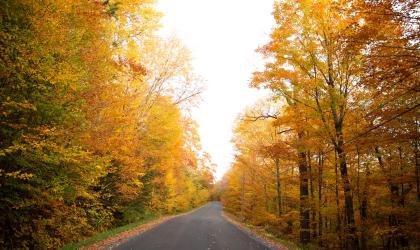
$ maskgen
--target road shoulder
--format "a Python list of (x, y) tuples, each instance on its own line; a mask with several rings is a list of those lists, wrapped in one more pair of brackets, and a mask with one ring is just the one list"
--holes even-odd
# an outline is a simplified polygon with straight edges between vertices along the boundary
[(234, 226), (248, 235), (252, 238), (271, 249), (276, 250), (299, 250), (300, 248), (296, 246), (292, 243), (285, 243), (279, 242), (279, 239), (274, 237), (270, 237), (266, 235), (264, 235), (264, 232), (260, 231), (254, 230), (248, 226), (240, 222), (239, 219), (223, 210), (222, 212), (222, 216), (229, 222), (234, 225)]
[(191, 213), (199, 209), (205, 205), (203, 205), (192, 209), (186, 212), (184, 212), (174, 215), (170, 215), (164, 216), (130, 229), (114, 235), (89, 245), (78, 248), (80, 250), (108, 250), (121, 244), (144, 232), (149, 230), (170, 220), (174, 218), (186, 215)]
[(81, 250), (100, 250), (111, 249), (116, 246), (123, 243), (128, 240), (135, 236), (153, 228), (179, 215), (174, 215), (176, 216), (166, 216), (149, 222), (128, 230), (115, 235), (90, 245), (79, 248)]

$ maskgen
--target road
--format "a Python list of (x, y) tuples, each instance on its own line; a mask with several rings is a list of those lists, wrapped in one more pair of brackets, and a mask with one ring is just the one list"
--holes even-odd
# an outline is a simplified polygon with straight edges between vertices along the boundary
[(221, 214), (221, 207), (220, 203), (214, 202), (210, 203), (191, 213), (182, 216), (176, 217), (149, 230), (134, 237), (122, 244), (113, 248), (115, 250), (132, 250), (136, 249), (147, 250), (256, 250), (271, 249), (262, 243), (240, 230), (225, 219)]

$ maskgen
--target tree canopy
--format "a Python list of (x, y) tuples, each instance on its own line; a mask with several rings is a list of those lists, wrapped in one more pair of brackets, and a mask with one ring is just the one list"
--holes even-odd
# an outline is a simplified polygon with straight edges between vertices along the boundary
[(150, 213), (165, 214), (186, 210), (203, 203), (208, 199), (213, 180), (212, 166), (204, 163), (196, 129), (185, 107), (196, 102), (202, 86), (192, 70), (189, 53), (176, 38), (162, 38), (156, 34), (162, 14), (155, 10), (153, 0), (107, 1), (74, 0), (18, 1), (0, 0), (0, 21), (0, 117), (0, 249), (54, 249), (106, 229), (138, 220)]

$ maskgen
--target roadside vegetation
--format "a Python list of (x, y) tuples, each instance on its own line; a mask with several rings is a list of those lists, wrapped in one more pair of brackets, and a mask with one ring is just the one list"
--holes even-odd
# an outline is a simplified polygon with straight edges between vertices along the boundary
[(255, 73), (250, 83), (251, 87), (268, 89), (272, 96), (246, 109), (237, 121), (233, 138), (237, 153), (230, 169), (219, 183), (222, 203), (228, 211), (250, 224), (263, 228), (272, 235), (307, 246), (330, 249), (417, 249), (420, 245), (420, 189), (418, 93), (420, 81), (419, 65), (420, 49), (419, 1), (409, 0), (402, 1), (396, 0), (367, 1), (363, 0), (339, 1), (290, 1), (280, 0), (275, 3), (273, 13), (276, 22), (269, 41), (257, 50), (265, 57), (265, 67)]
[(210, 199), (220, 199), (227, 211), (254, 230), (268, 237), (293, 242), (304, 248), (337, 249), (416, 249), (420, 244), (419, 88), (420, 84), (420, 1), (413, 0), (275, 0), (273, 12), (275, 23), (269, 41), (256, 50), (264, 57), (265, 66), (253, 74), (249, 86), (268, 90), (272, 95), (244, 110), (237, 120), (232, 140), (236, 154), (230, 169), (215, 187), (213, 177), (215, 166), (207, 153), (202, 150), (196, 122), (191, 118), (191, 109), (199, 102), (203, 84), (193, 70), (190, 53), (175, 36), (158, 36), (162, 14), (155, 10), (155, 0), (0, 0), (0, 249), (65, 249), (90, 244), (136, 227), (161, 216), (180, 213), (202, 205)]
[(179, 213), (207, 202), (213, 181), (213, 167), (209, 156), (201, 150), (196, 124), (191, 118), (189, 110), (198, 102), (202, 84), (192, 70), (189, 52), (176, 37), (159, 37), (156, 32), (160, 25), (159, 20), (162, 14), (156, 11), (152, 0), (105, 1), (99, 0), (51, 0), (43, 1), (21, 0), (0, 0), (0, 230), (0, 249), (57, 249), (65, 245), (102, 232), (98, 237), (104, 237), (148, 220), (150, 215)]
[(97, 243), (124, 232), (128, 231), (132, 229), (143, 225), (154, 220), (156, 220), (160, 217), (154, 215), (150, 215), (148, 216), (147, 216), (143, 219), (137, 222), (135, 222), (122, 226), (104, 231), (105, 232), (98, 233), (93, 236), (86, 239), (82, 241), (76, 243), (72, 243), (65, 246), (60, 249), (63, 250), (74, 250)]
[[(229, 221), (242, 230), (254, 236), (255, 237), (260, 239), (271, 246), (278, 248), (278, 249), (297, 250), (303, 249), (296, 244), (290, 241), (285, 240), (277, 236), (270, 233), (266, 230), (264, 226), (257, 226), (248, 222), (242, 220), (238, 217), (224, 210), (223, 214)], [(304, 249), (313, 249), (308, 247), (307, 247)]]

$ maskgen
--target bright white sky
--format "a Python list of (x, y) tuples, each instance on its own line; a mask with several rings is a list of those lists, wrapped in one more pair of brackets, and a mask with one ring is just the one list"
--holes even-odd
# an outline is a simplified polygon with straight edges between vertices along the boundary
[(173, 33), (182, 40), (192, 53), (194, 69), (196, 73), (206, 80), (206, 90), (202, 96), (203, 101), (193, 114), (194, 118), (199, 124), (199, 132), (204, 150), (210, 153), (212, 159), (218, 166), (216, 174), (217, 180), (223, 175), (232, 161), (234, 152), (231, 142), (234, 121), (240, 112), (247, 106), (252, 105), (255, 101), (264, 96), (263, 91), (251, 89), (247, 86), (252, 73), (263, 64), (261, 58), (255, 51), (259, 46), (264, 44), (268, 41), (270, 32), (274, 22), (271, 14), (274, 0), (158, 0), (158, 10), (164, 13), (163, 24), (165, 32)]

